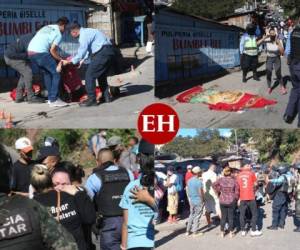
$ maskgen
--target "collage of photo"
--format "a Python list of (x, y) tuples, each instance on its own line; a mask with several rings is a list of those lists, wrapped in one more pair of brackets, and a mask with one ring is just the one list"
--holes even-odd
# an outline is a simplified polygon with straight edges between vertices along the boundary
[(0, 0), (0, 250), (171, 250), (225, 249), (236, 250), (294, 250), (299, 248), (300, 238), (300, 0), (40, 0)]

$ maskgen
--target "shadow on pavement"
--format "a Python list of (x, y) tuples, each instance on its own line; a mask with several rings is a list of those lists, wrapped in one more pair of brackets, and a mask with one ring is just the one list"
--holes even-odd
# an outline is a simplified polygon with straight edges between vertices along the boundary
[[(137, 85), (130, 85), (121, 88), (121, 93), (119, 97), (119, 98), (127, 96), (132, 96), (151, 91), (153, 88), (153, 86), (149, 85), (141, 85), (135, 84)], [(125, 88), (125, 90), (122, 89)]]
[(155, 242), (155, 247), (157, 248), (165, 244), (170, 241), (171, 241), (178, 236), (185, 233), (186, 230), (185, 227), (174, 231), (170, 234)]

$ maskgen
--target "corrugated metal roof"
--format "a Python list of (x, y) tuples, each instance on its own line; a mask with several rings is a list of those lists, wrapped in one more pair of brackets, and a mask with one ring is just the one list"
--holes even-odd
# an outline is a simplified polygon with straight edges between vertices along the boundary
[(243, 29), (239, 27), (232, 25), (226, 25), (212, 19), (206, 18), (201, 16), (191, 15), (193, 14), (188, 14), (184, 12), (178, 10), (171, 7), (161, 7), (158, 9), (165, 11), (176, 14), (184, 16), (189, 17), (206, 22), (211, 23), (226, 29), (233, 31), (243, 31)]
[(256, 12), (254, 11), (246, 11), (248, 12), (237, 13), (233, 13), (235, 14), (228, 15), (224, 17), (218, 18), (218, 20), (225, 20), (229, 18), (244, 16), (246, 15), (253, 14)]
[(105, 5), (101, 4), (98, 2), (91, 0), (51, 0), (51, 1), (59, 3), (64, 3), (73, 5), (82, 7), (95, 8), (106, 9)]

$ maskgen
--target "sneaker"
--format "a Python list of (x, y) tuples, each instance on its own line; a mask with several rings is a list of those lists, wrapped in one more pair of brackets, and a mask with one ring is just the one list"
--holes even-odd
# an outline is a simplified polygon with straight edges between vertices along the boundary
[(268, 88), (268, 94), (271, 94), (272, 92), (272, 88)]
[(186, 232), (185, 234), (186, 236), (190, 236), (191, 234), (191, 232)]
[(56, 101), (52, 102), (50, 100), (49, 105), (51, 107), (63, 107), (68, 106), (68, 104), (62, 101), (57, 99)]
[(243, 237), (246, 236), (247, 232), (246, 234), (246, 231), (242, 231), (241, 234)]
[(251, 231), (250, 234), (253, 238), (254, 237), (261, 236), (262, 234), (262, 232), (258, 230), (254, 231)]
[(196, 237), (201, 236), (205, 233), (201, 232), (195, 232), (197, 233), (193, 233), (192, 237)]
[(284, 230), (284, 226), (278, 226), (278, 228)]
[(285, 87), (281, 87), (280, 91), (282, 95), (286, 95), (287, 93), (287, 89)]
[(270, 226), (268, 227), (267, 228), (267, 229), (272, 230), (278, 230), (278, 227), (274, 226)]

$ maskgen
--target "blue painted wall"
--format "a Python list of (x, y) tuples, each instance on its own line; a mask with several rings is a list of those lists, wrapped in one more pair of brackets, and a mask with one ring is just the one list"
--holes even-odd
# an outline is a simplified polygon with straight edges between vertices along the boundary
[(212, 74), (223, 69), (232, 68), (240, 65), (239, 47), (239, 39), (240, 31), (236, 29), (216, 23), (203, 20), (188, 16), (183, 15), (166, 10), (161, 10), (155, 17), (156, 50), (155, 65), (155, 76), (157, 86), (166, 81), (176, 82), (176, 80), (185, 79)]
[[(34, 33), (39, 25), (53, 23), (61, 16), (67, 16), (72, 21), (77, 21), (82, 25), (86, 25), (85, 14), (85, 9), (68, 5), (61, 6), (54, 1), (39, 1), (29, 0), (25, 1), (7, 0), (0, 0), (0, 62), (1, 60), (0, 69), (0, 77), (6, 77), (13, 76), (17, 73), (4, 65), (3, 54), (6, 46), (11, 42), (15, 41), (17, 37), (31, 33)], [(64, 34), (63, 41), (60, 46), (61, 54), (66, 55), (75, 55), (79, 45), (77, 39), (73, 39), (69, 34)], [(24, 4), (16, 4), (21, 2)]]

